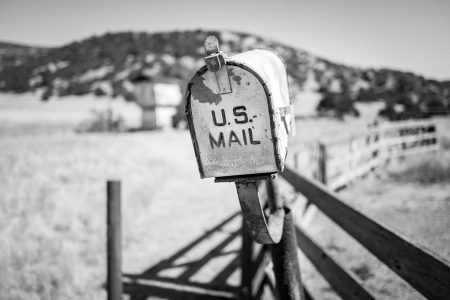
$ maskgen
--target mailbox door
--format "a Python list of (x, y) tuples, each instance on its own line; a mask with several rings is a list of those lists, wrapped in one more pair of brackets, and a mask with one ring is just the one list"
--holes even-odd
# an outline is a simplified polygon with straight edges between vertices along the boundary
[(215, 74), (205, 68), (201, 69), (193, 78), (188, 88), (187, 101), (187, 113), (200, 171), (202, 177), (220, 177), (272, 173), (277, 172), (275, 140), (273, 134), (272, 118), (273, 114), (268, 91), (260, 78), (250, 69), (242, 65), (230, 63), (228, 69), (232, 92), (227, 94), (219, 94)]

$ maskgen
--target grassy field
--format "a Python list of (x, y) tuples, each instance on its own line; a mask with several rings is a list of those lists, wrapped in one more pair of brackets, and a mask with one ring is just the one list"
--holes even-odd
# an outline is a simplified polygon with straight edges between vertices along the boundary
[[(60, 102), (41, 103), (23, 96), (0, 95), (0, 285), (0, 299), (102, 299), (106, 296), (101, 286), (105, 280), (105, 183), (108, 178), (121, 178), (123, 186), (123, 230), (124, 272), (138, 273), (160, 261), (200, 235), (239, 208), (234, 184), (216, 184), (209, 180), (200, 180), (188, 131), (168, 131), (109, 134), (75, 134), (73, 127), (89, 117), (91, 108), (103, 108), (108, 102), (74, 98), (66, 103)], [(446, 136), (444, 152), (422, 159), (408, 159), (392, 165), (390, 169), (353, 186), (342, 193), (351, 204), (449, 258), (449, 218), (448, 177), (449, 140)], [(387, 271), (369, 262), (350, 246), (336, 229), (328, 230), (328, 220), (319, 215), (309, 229), (325, 246), (340, 250), (335, 253), (339, 259), (348, 263), (358, 273), (361, 268), (372, 274), (365, 282), (386, 299), (393, 299), (395, 295), (402, 295), (405, 285), (396, 283), (384, 276)], [(303, 149), (305, 144), (313, 141), (364, 130), (366, 119), (350, 119), (345, 121), (304, 119), (297, 122), (297, 137), (291, 141), (291, 153)], [(327, 287), (304, 262), (304, 278), (324, 299), (334, 297)], [(120, 102), (114, 104), (118, 111), (126, 111), (132, 124), (139, 115), (135, 108)], [(429, 173), (433, 180), (423, 180), (421, 172), (424, 160), (429, 167)], [(448, 119), (439, 119), (439, 130), (444, 133), (450, 124)], [(409, 176), (414, 169), (418, 177)], [(447, 162), (442, 168), (442, 160)]]
[[(404, 158), (395, 159), (382, 169), (362, 180), (352, 184), (346, 189), (340, 192), (341, 198), (348, 204), (401, 235), (449, 262), (450, 258), (450, 149), (449, 145), (450, 137), (448, 130), (450, 123), (450, 119), (438, 118), (434, 120), (438, 127), (439, 140), (441, 149), (437, 152), (425, 154), (418, 154)], [(363, 285), (379, 299), (426, 299), (413, 290), (407, 283), (400, 279), (324, 215), (319, 212), (306, 230), (315, 241), (329, 252), (334, 259), (353, 273)], [(339, 299), (320, 275), (315, 272), (313, 267), (302, 254), (301, 261), (304, 281), (311, 286), (313, 294), (320, 299)]]

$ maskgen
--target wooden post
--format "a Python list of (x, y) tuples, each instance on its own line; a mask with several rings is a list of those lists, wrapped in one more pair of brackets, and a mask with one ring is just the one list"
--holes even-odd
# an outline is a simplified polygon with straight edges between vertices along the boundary
[(319, 142), (318, 147), (318, 152), (319, 150), (318, 157), (318, 180), (325, 185), (327, 184), (327, 153), (325, 144)]
[(304, 300), (305, 298), (301, 281), (300, 268), (298, 257), (296, 236), (295, 231), (295, 227), (292, 214), (289, 209), (285, 208), (285, 214), (282, 239), (281, 239), (280, 243), (271, 245), (270, 246), (272, 257), (274, 271), (276, 280), (276, 287), (279, 299), (288, 300)]
[(108, 300), (118, 300), (122, 299), (122, 288), (123, 290), (122, 282), (121, 259), (121, 185), (120, 181), (112, 181), (110, 179), (107, 183), (107, 290)]
[[(270, 247), (275, 274), (277, 291), (279, 295), (279, 299), (288, 300), (297, 300), (304, 299), (303, 294), (297, 250), (297, 244), (293, 219), (291, 212), (288, 208), (284, 208), (285, 212), (285, 215), (283, 223), (283, 232), (281, 240), (278, 244), (274, 244)], [(277, 179), (267, 181), (267, 187), (268, 205), (271, 211), (278, 209), (284, 206), (280, 193)]]
[(242, 222), (242, 237), (241, 260), (241, 299), (252, 299), (252, 294), (253, 286), (252, 288), (253, 274), (253, 240), (249, 234), (245, 219), (243, 217)]

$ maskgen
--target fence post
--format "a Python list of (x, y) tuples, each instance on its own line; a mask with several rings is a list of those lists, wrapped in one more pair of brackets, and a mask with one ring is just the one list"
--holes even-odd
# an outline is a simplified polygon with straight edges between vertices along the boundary
[(122, 288), (123, 290), (122, 282), (121, 259), (121, 185), (120, 181), (114, 180), (108, 180), (107, 183), (107, 290), (108, 300), (118, 300), (122, 299)]
[(320, 142), (318, 144), (318, 152), (319, 150), (318, 157), (318, 180), (325, 185), (327, 184), (327, 156), (326, 145)]
[(280, 243), (271, 245), (270, 246), (276, 282), (276, 288), (278, 293), (279, 299), (288, 300), (305, 300), (304, 293), (301, 281), (300, 268), (297, 250), (297, 244), (294, 223), (292, 214), (288, 208), (285, 208), (285, 214), (283, 230), (283, 234)]
[[(304, 299), (301, 281), (300, 268), (297, 250), (297, 244), (293, 219), (292, 214), (289, 209), (285, 207), (285, 215), (283, 225), (283, 230), (282, 237), (279, 243), (270, 245), (270, 249), (272, 256), (272, 261), (274, 266), (274, 270), (276, 282), (276, 288), (280, 299), (287, 300), (302, 300)], [(267, 181), (267, 188), (268, 204), (270, 209), (273, 210), (284, 206), (280, 193), (277, 179)]]
[(252, 299), (252, 293), (253, 289), (252, 285), (253, 267), (253, 240), (249, 234), (245, 219), (242, 217), (242, 225), (241, 229), (242, 233), (241, 263), (241, 299)]

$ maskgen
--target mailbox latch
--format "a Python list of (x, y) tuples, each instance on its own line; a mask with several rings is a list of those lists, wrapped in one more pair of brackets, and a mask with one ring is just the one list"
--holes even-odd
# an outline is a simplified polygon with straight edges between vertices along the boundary
[(221, 67), (225, 65), (225, 62), (223, 50), (218, 53), (214, 53), (205, 57), (205, 61), (207, 66), (210, 71), (214, 72), (218, 72), (221, 68)]
[(205, 41), (205, 51), (207, 56), (205, 58), (205, 62), (207, 66), (210, 71), (214, 72), (218, 86), (219, 94), (226, 94), (232, 92), (228, 71), (225, 59), (227, 56), (224, 52), (219, 50), (218, 41), (215, 36), (208, 36)]

